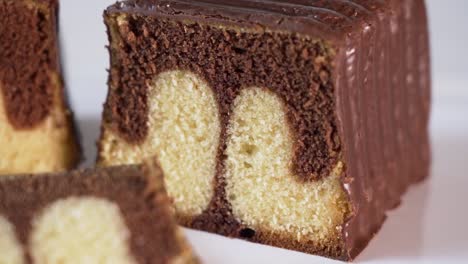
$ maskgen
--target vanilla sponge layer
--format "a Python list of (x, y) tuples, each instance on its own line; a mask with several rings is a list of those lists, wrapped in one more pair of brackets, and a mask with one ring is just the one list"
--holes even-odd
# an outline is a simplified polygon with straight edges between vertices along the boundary
[(145, 142), (137, 146), (128, 144), (109, 129), (104, 130), (101, 142), (100, 165), (104, 166), (140, 163), (147, 158), (156, 156), (165, 174), (165, 181), (169, 195), (174, 199), (174, 203), (178, 213), (185, 215), (199, 215), (208, 207), (213, 195), (213, 182), (216, 171), (216, 160), (221, 130), (219, 112), (213, 91), (205, 82), (192, 73), (181, 71), (171, 71), (159, 74), (149, 88), (148, 95), (149, 114), (148, 121), (149, 132)]
[(24, 264), (25, 262), (24, 254), (22, 246), (19, 242), (16, 236), (14, 227), (7, 219), (0, 215), (0, 264)]
[(89, 197), (77, 198), (73, 197), (54, 202), (36, 217), (32, 224), (32, 233), (30, 239), (30, 253), (35, 264), (80, 264), (85, 263), (132, 264), (136, 263), (129, 251), (129, 239), (130, 235), (123, 218), (117, 205), (107, 200)]
[[(33, 219), (32, 228), (27, 250), (35, 264), (81, 264), (85, 263), (120, 264), (136, 264), (129, 250), (129, 239), (130, 235), (123, 218), (117, 205), (104, 199), (89, 197), (76, 198), (72, 197), (54, 202)], [(0, 264), (26, 264), (23, 245), (19, 243), (15, 233), (14, 226), (0, 215)]]
[(7, 174), (33, 173), (52, 172), (63, 171), (72, 168), (78, 159), (79, 151), (69, 124), (69, 113), (62, 104), (58, 93), (55, 97), (54, 103), (49, 116), (42, 123), (35, 127), (30, 129), (19, 130), (11, 126), (6, 114), (5, 109), (4, 99), (0, 92), (0, 175)]
[(269, 232), (291, 234), (299, 241), (311, 241), (325, 245), (336, 238), (341, 229), (348, 211), (347, 199), (339, 180), (343, 165), (339, 163), (333, 173), (325, 179), (315, 182), (300, 182), (299, 178), (292, 173), (293, 148), (294, 138), (287, 121), (283, 103), (278, 96), (264, 89), (254, 87), (243, 90), (234, 103), (233, 112), (228, 130), (228, 136), (226, 154), (226, 194), (234, 215), (240, 222), (254, 229), (260, 229)]

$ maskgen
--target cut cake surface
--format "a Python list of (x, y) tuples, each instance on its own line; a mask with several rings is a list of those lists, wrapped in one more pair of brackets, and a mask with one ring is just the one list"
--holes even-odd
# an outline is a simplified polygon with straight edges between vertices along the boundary
[(76, 136), (72, 115), (67, 105), (59, 60), (58, 39), (58, 0), (0, 0), (0, 154), (0, 174), (23, 173), (32, 173), (62, 171), (75, 167), (81, 158), (80, 149)]
[(427, 23), (424, 1), (316, 0), (272, 1), (268, 0), (219, 2), (214, 0), (135, 0), (116, 3), (104, 13), (109, 32), (111, 61), (108, 97), (104, 111), (98, 163), (103, 166), (138, 163), (146, 157), (157, 156), (165, 173), (165, 181), (180, 222), (186, 226), (261, 243), (350, 261), (363, 249), (380, 228), (388, 211), (398, 205), (402, 195), (410, 185), (422, 180), (428, 175), (430, 160), (428, 129), (430, 101), (430, 70)]
[(127, 264), (145, 263), (166, 264), (199, 263), (183, 236), (182, 231), (177, 225), (164, 187), (162, 172), (157, 166), (149, 164), (142, 166), (125, 166), (94, 170), (90, 169), (61, 174), (21, 175), (0, 177), (0, 253), (0, 263), (17, 264), (33, 263), (38, 264), (106, 263)]

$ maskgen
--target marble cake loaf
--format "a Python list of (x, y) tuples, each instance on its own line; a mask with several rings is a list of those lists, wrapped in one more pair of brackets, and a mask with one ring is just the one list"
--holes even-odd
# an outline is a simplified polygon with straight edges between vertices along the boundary
[(104, 263), (127, 264), (145, 263), (166, 264), (181, 264), (198, 263), (175, 220), (163, 183), (161, 170), (155, 165), (148, 164), (143, 166), (123, 167), (116, 167), (98, 170), (90, 170), (76, 171), (64, 174), (46, 174), (34, 176), (26, 175), (0, 177), (0, 253), (0, 263), (16, 264), (33, 263), (61, 264), (78, 263)]
[(424, 0), (326, 0), (253, 1), (179, 0), (130, 0), (118, 3), (108, 8), (105, 15), (110, 41), (111, 64), (108, 96), (104, 111), (98, 163), (103, 166), (138, 163), (144, 158), (155, 155), (161, 161), (169, 194), (173, 198), (179, 221), (186, 226), (261, 243), (346, 260), (354, 259), (380, 228), (386, 217), (386, 212), (399, 204), (403, 194), (410, 185), (424, 179), (428, 174), (430, 155), (427, 130), (430, 104), (430, 71), (427, 24)]
[(73, 119), (66, 102), (59, 60), (57, 30), (58, 32), (58, 5), (57, 0), (0, 0), (0, 158), (0, 174), (60, 171), (72, 168), (77, 164), (80, 158), (80, 149), (76, 140)]

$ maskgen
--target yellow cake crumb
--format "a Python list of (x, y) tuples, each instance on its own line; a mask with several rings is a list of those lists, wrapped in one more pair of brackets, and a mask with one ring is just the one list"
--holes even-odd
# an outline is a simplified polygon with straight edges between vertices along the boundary
[(298, 176), (292, 174), (292, 163), (294, 138), (287, 121), (283, 103), (277, 95), (265, 89), (252, 87), (243, 90), (234, 102), (233, 113), (229, 127), (226, 154), (226, 194), (234, 215), (240, 222), (254, 228), (293, 235), (299, 241), (311, 241), (321, 244), (336, 238), (337, 231), (343, 223), (348, 210), (347, 199), (338, 179), (341, 175), (342, 163), (338, 163), (333, 174), (320, 181), (304, 183), (299, 181)]
[(0, 92), (0, 175), (5, 174), (36, 173), (64, 171), (73, 167), (79, 158), (79, 148), (75, 141), (74, 134), (69, 123), (70, 121), (70, 114), (62, 102), (60, 91), (58, 85), (58, 76), (53, 75), (52, 80), (57, 87), (54, 88), (55, 95), (50, 115), (40, 124), (30, 129), (18, 130), (11, 126), (5, 111), (4, 99)]
[(144, 143), (136, 146), (127, 143), (108, 129), (104, 131), (101, 142), (101, 155), (100, 165), (105, 166), (140, 163), (147, 158), (157, 157), (165, 174), (165, 180), (168, 192), (173, 199), (178, 212), (185, 215), (199, 215), (207, 208), (213, 196), (213, 181), (216, 171), (216, 159), (218, 148), (221, 128), (218, 108), (214, 93), (207, 83), (194, 74), (183, 71), (168, 71), (157, 76), (149, 89), (148, 95), (149, 115), (148, 119), (149, 133)]
[(90, 197), (73, 197), (56, 201), (41, 212), (33, 221), (29, 247), (33, 261), (37, 264), (78, 264), (87, 263), (132, 264), (136, 263), (129, 251), (129, 241), (130, 234), (126, 226), (118, 205), (107, 200)]
[(15, 233), (15, 229), (13, 225), (5, 218), (0, 215), (0, 264), (24, 264), (25, 262), (24, 254), (22, 246), (18, 240)]

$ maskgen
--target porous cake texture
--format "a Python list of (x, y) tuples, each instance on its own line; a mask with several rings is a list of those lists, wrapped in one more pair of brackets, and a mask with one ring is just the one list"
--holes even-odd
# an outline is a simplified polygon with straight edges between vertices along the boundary
[(261, 243), (346, 260), (354, 259), (380, 228), (388, 211), (398, 205), (402, 195), (410, 185), (424, 179), (428, 174), (430, 160), (427, 128), (430, 104), (430, 72), (427, 24), (424, 0), (349, 0), (311, 1), (307, 0), (277, 1), (266, 0), (254, 1), (241, 0), (226, 2), (211, 0), (127, 0), (109, 7), (105, 13), (110, 42), (111, 64), (108, 96), (104, 111), (98, 162), (101, 166), (138, 163), (154, 155), (160, 160), (169, 194), (173, 199), (179, 222), (186, 226)]
[[(143, 158), (149, 158), (153, 155), (157, 155), (160, 163), (171, 176), (166, 177), (168, 192), (173, 194), (174, 203), (178, 212), (188, 215), (196, 215), (201, 214), (210, 202), (214, 192), (212, 185), (216, 169), (216, 158), (218, 150), (219, 138), (221, 127), (215, 98), (213, 92), (204, 81), (200, 80), (196, 75), (186, 72), (174, 71), (163, 73), (155, 80), (148, 92), (153, 101), (149, 108), (149, 115), (155, 117), (148, 120), (150, 130), (145, 144), (135, 146), (121, 140), (112, 133), (104, 131), (106, 139), (115, 143), (102, 145), (102, 151), (109, 154), (107, 160), (103, 161), (105, 165), (118, 164), (129, 164), (140, 163)], [(196, 177), (185, 177), (192, 174)]]
[(154, 164), (149, 163), (138, 167), (118, 167), (99, 170), (76, 171), (67, 174), (29, 175), (5, 176), (0, 179), (0, 253), (0, 263), (17, 264), (34, 263), (43, 264), (102, 263), (131, 264), (144, 263), (172, 264), (198, 263), (175, 221), (168, 197), (165, 191), (161, 170)]
[(75, 166), (80, 158), (80, 149), (76, 140), (73, 119), (66, 102), (64, 88), (58, 55), (58, 39), (57, 35), (58, 27), (58, 2), (54, 0), (0, 0), (0, 153), (0, 174), (19, 173), (31, 173), (67, 170)]

